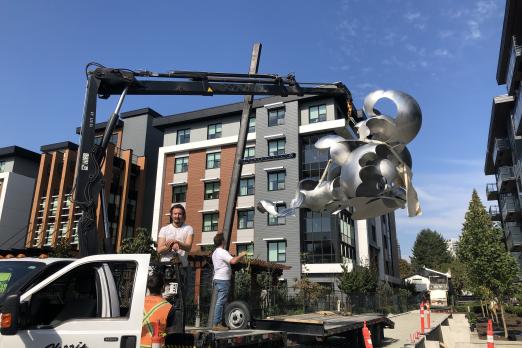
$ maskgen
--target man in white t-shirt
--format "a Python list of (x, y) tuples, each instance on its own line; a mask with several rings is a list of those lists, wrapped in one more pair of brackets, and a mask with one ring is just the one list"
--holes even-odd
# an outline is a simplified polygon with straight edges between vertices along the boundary
[(188, 267), (188, 253), (191, 250), (193, 241), (193, 229), (191, 226), (184, 223), (186, 215), (184, 206), (180, 204), (176, 204), (171, 207), (170, 212), (171, 224), (165, 226), (160, 229), (158, 237), (158, 253), (160, 254), (162, 262), (169, 262), (176, 253), (178, 255), (183, 267)]
[(222, 316), (230, 288), (231, 278), (232, 273), (230, 264), (231, 265), (235, 264), (248, 253), (244, 252), (233, 258), (228, 251), (223, 248), (224, 244), (224, 238), (223, 233), (218, 233), (214, 238), (214, 245), (216, 248), (212, 255), (212, 260), (214, 268), (213, 285), (217, 291), (217, 297), (215, 306), (212, 330), (217, 331), (224, 331), (229, 329), (225, 326), (221, 325)]

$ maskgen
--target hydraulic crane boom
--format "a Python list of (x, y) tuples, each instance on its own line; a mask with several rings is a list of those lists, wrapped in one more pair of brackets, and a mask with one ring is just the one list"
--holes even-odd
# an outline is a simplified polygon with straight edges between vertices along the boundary
[[(147, 71), (134, 71), (127, 69), (108, 68), (92, 62), (86, 68), (87, 84), (83, 118), (75, 181), (74, 200), (82, 213), (78, 226), (80, 256), (98, 254), (98, 235), (96, 229), (96, 210), (97, 200), (101, 193), (101, 200), (105, 222), (107, 221), (101, 168), (109, 140), (118, 119), (121, 106), (126, 95), (200, 95), (204, 96), (221, 95), (271, 95), (278, 96), (329, 95), (346, 101), (346, 109), (342, 111), (349, 117), (356, 118), (356, 112), (352, 105), (351, 93), (343, 83), (317, 84), (299, 84), (293, 75), (283, 77), (271, 74), (253, 74), (177, 71), (162, 73)], [(101, 145), (95, 145), (96, 103), (97, 98), (107, 99), (112, 95), (120, 95), (118, 105), (107, 123)], [(112, 252), (106, 222), (105, 225), (105, 252)], [(239, 167), (242, 161), (238, 160), (234, 165)], [(95, 66), (95, 70), (89, 70), (91, 66)]]

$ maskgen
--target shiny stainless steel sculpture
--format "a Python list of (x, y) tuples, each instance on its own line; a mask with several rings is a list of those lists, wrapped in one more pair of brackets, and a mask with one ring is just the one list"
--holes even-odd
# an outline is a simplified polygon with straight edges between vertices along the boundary
[[(308, 208), (314, 211), (329, 211), (335, 214), (344, 209), (352, 208), (352, 218), (358, 220), (379, 216), (407, 206), (409, 217), (421, 215), (417, 194), (412, 184), (412, 158), (406, 146), (419, 132), (422, 121), (421, 109), (415, 99), (403, 92), (378, 90), (371, 93), (365, 98), (363, 109), (368, 119), (356, 124), (359, 140), (347, 139), (337, 135), (325, 136), (316, 142), (315, 147), (319, 149), (328, 149), (331, 157), (321, 179), (317, 181), (306, 179), (299, 182), (295, 198), (290, 203), (290, 207), (278, 213), (275, 204), (263, 199), (256, 205), (260, 212), (276, 216), (292, 216), (297, 208)], [(397, 108), (396, 118), (382, 114), (373, 107), (382, 98), (387, 98), (394, 102)]]

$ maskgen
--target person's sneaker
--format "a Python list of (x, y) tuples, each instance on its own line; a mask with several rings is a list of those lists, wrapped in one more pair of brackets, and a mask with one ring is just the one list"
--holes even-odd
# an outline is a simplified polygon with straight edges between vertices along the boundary
[(220, 324), (219, 325), (215, 325), (212, 327), (212, 331), (228, 331), (229, 329), (229, 328)]

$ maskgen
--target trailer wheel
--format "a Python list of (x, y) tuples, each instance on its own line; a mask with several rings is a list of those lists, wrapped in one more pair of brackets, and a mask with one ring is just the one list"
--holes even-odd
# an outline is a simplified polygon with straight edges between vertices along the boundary
[(244, 329), (248, 327), (251, 319), (250, 310), (246, 303), (239, 301), (235, 301), (228, 304), (225, 308), (225, 324), (231, 329)]

